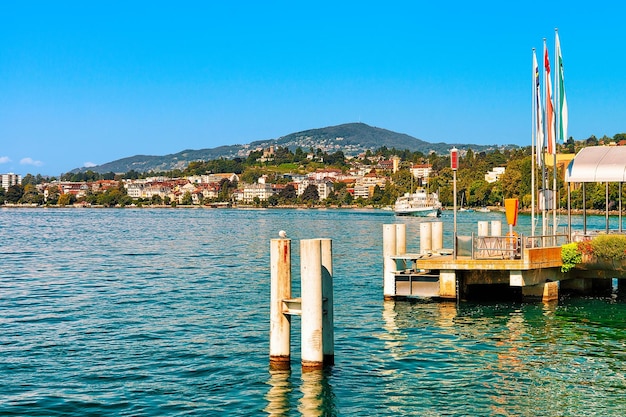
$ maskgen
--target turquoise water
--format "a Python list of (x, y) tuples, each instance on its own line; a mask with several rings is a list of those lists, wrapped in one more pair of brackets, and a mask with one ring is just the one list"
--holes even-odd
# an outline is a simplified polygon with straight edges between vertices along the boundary
[[(615, 295), (604, 298), (564, 298), (554, 303), (478, 303), (384, 302), (382, 295), (382, 223), (407, 222), (408, 246), (417, 251), (420, 218), (398, 219), (382, 211), (354, 210), (300, 210), (0, 209), (0, 416), (170, 416), (242, 415), (307, 416), (327, 415), (504, 416), (626, 416), (626, 300)], [(335, 287), (335, 367), (326, 371), (301, 374), (299, 363), (299, 320), (294, 318), (292, 372), (268, 371), (269, 299), (269, 242), (283, 228), (293, 240), (294, 276), (299, 277), (299, 239), (328, 237), (333, 240)], [(458, 221), (460, 233), (474, 231), (478, 220), (505, 219), (501, 213), (461, 213)], [(453, 217), (444, 213), (446, 239), (450, 238)], [(605, 219), (600, 216), (590, 224), (603, 229)], [(520, 230), (528, 226), (528, 217), (520, 218)]]

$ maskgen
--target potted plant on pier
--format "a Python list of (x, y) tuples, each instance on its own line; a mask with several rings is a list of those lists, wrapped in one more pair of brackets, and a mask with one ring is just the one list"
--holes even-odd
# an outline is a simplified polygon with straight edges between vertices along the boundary
[(567, 244), (562, 246), (561, 254), (562, 258), (562, 272), (566, 272), (574, 268), (599, 270), (599, 269), (619, 271), (626, 271), (626, 235), (600, 235), (591, 240)]

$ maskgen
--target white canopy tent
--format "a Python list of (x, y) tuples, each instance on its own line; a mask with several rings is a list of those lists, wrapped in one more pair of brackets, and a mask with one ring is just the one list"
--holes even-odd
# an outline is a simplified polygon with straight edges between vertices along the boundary
[[(609, 233), (609, 204), (608, 189), (609, 183), (619, 183), (619, 232), (622, 232), (622, 183), (626, 181), (626, 147), (610, 146), (594, 146), (581, 149), (568, 166), (565, 175), (565, 183), (582, 183), (583, 197), (584, 233), (586, 234), (586, 206), (585, 183), (597, 183), (602, 182), (606, 183), (606, 203), (605, 207), (606, 227), (606, 232)], [(571, 219), (570, 188), (568, 185), (568, 217), (570, 217), (569, 226), (571, 237)]]

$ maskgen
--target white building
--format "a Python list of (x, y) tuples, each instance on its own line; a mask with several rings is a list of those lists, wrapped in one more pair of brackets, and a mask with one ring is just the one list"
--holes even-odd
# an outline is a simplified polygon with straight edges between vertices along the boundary
[(489, 183), (497, 182), (500, 178), (505, 172), (506, 168), (504, 167), (494, 167), (492, 171), (490, 171), (486, 174), (485, 175), (485, 181)]
[(313, 185), (317, 187), (319, 199), (322, 200), (326, 199), (334, 189), (332, 181), (324, 180), (315, 180), (310, 178), (306, 178), (298, 184), (297, 191), (297, 195), (300, 196), (304, 193), (304, 191), (309, 185)]
[(22, 181), (22, 179), (21, 175), (18, 175), (13, 173), (9, 173), (7, 174), (0, 174), (0, 186), (5, 190), (14, 185), (21, 185)]
[(254, 184), (250, 184), (245, 186), (243, 190), (243, 203), (252, 203), (257, 196), (260, 201), (269, 199), (270, 196), (274, 194), (274, 190), (271, 184), (259, 183)]
[(370, 196), (370, 191), (371, 189), (373, 194), (373, 190), (374, 186), (364, 185), (355, 185), (354, 190), (354, 198), (358, 198), (360, 197), (364, 199), (368, 199)]
[(427, 183), (430, 176), (432, 172), (432, 164), (417, 164), (411, 166), (410, 171), (416, 179), (422, 179), (424, 183)]

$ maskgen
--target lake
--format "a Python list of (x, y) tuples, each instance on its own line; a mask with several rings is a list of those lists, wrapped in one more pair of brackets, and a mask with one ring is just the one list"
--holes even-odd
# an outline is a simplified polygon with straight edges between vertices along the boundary
[[(397, 218), (382, 210), (86, 209), (1, 209), (0, 214), (0, 416), (205, 416), (209, 415), (274, 416), (362, 415), (435, 416), (624, 416), (626, 407), (626, 300), (616, 293), (606, 297), (563, 298), (553, 303), (472, 302), (382, 301), (382, 224), (397, 222), (407, 223), (407, 249), (418, 251), (419, 218)], [(332, 238), (335, 293), (335, 366), (323, 372), (300, 372), (299, 319), (294, 318), (291, 372), (269, 372), (269, 242), (281, 229), (292, 239), (294, 292), (299, 293), (299, 239)], [(458, 213), (459, 233), (475, 232), (477, 220), (505, 220), (503, 213)], [(452, 213), (444, 212), (445, 247), (451, 246)], [(588, 227), (604, 229), (604, 216), (589, 218)], [(527, 234), (530, 219), (521, 215), (519, 230)]]

